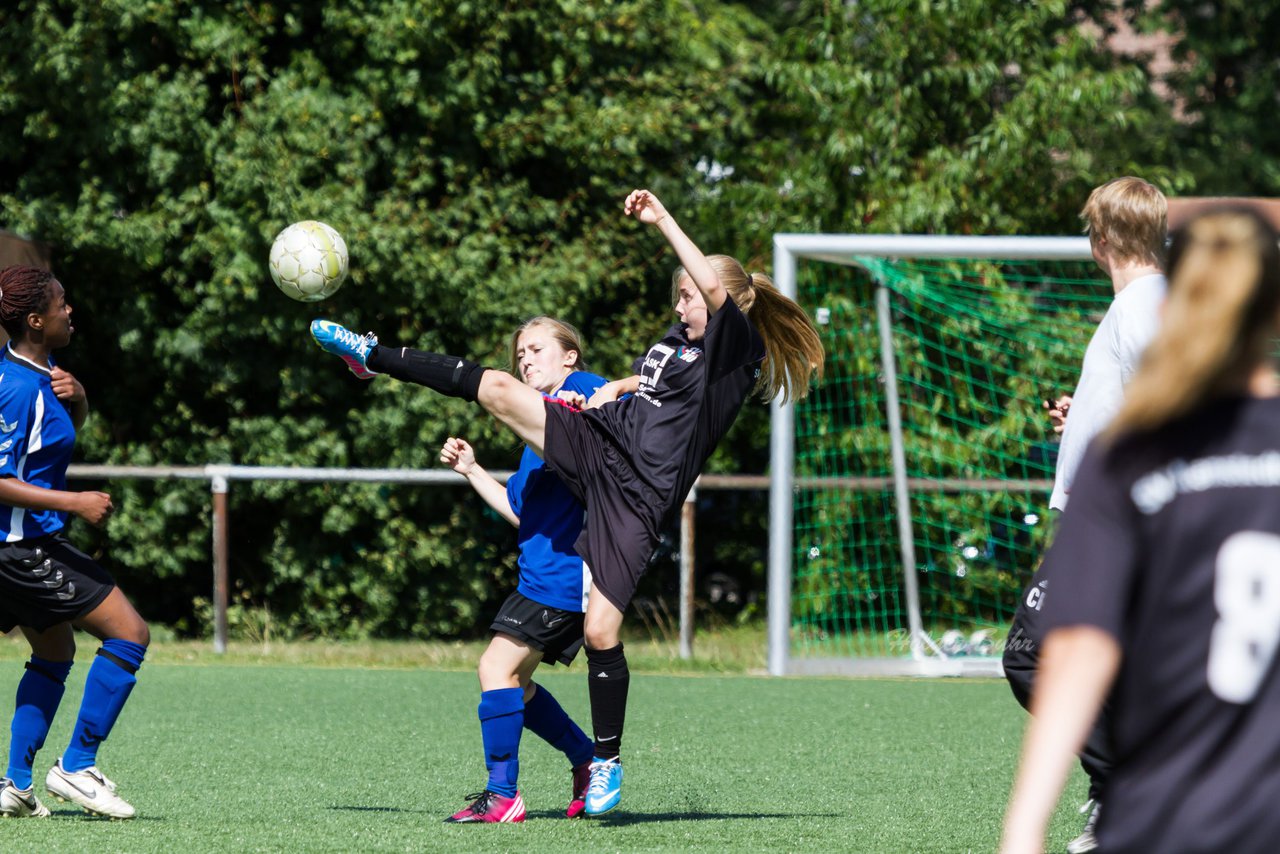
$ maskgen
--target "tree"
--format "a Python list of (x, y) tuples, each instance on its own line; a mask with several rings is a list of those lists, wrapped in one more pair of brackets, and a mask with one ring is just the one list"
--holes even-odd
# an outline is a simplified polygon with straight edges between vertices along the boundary
[(1209, 2), (1167, 0), (1157, 3), (1125, 2), (1130, 20), (1141, 30), (1168, 34), (1172, 69), (1162, 81), (1168, 87), (1170, 104), (1178, 111), (1179, 121), (1170, 128), (1172, 158), (1196, 179), (1190, 195), (1280, 195), (1280, 131), (1274, 121), (1280, 88), (1280, 63), (1273, 48), (1280, 36), (1280, 10), (1270, 5), (1224, 0)]
[[(336, 226), (351, 246), (353, 277), (322, 311), (392, 341), (503, 364), (509, 330), (533, 313), (554, 313), (584, 328), (595, 369), (617, 377), (670, 320), (666, 278), (673, 262), (660, 242), (619, 215), (623, 194), (646, 184), (665, 197), (703, 246), (767, 266), (773, 232), (808, 230), (1011, 232), (1068, 230), (1087, 186), (1123, 170), (1174, 181), (1175, 172), (1150, 168), (1161, 150), (1133, 127), (1163, 127), (1140, 66), (1103, 53), (1076, 27), (1082, 4), (860, 2), (764, 4), (638, 0), (605, 4), (559, 0), (430, 4), (401, 0), (211, 2), (18, 0), (0, 19), (0, 225), (50, 241), (81, 330), (64, 361), (88, 387), (96, 414), (82, 439), (82, 460), (117, 463), (431, 466), (445, 436), (464, 433), (491, 466), (514, 465), (515, 440), (469, 406), (387, 381), (359, 384), (310, 347), (305, 330), (315, 308), (285, 300), (268, 281), (264, 262), (272, 236), (291, 221), (315, 217)], [(511, 584), (513, 556), (501, 523), (454, 490), (264, 484), (233, 488), (233, 573), (247, 602), (276, 609), (288, 630), (357, 636), (470, 632)], [(112, 483), (122, 507), (105, 538), (125, 584), (162, 620), (195, 628), (192, 601), (207, 589), (208, 500), (201, 485)], [(711, 462), (713, 470), (761, 471), (766, 463), (766, 408), (751, 407)], [(761, 527), (717, 520), (719, 555), (759, 549)]]

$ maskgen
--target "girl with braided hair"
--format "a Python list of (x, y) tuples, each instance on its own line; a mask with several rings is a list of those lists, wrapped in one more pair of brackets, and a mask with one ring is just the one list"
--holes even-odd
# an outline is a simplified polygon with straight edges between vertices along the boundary
[(587, 508), (587, 522), (576, 549), (593, 571), (593, 591), (587, 606), (584, 629), (595, 748), (585, 806), (586, 815), (600, 815), (617, 807), (621, 796), (622, 768), (619, 755), (630, 676), (620, 637), (623, 616), (665, 524), (671, 523), (706, 461), (748, 397), (801, 399), (821, 372), (824, 351), (812, 322), (798, 305), (781, 293), (763, 273), (749, 273), (732, 257), (703, 255), (651, 191), (634, 189), (624, 201), (624, 213), (660, 230), (683, 264), (674, 275), (674, 308), (680, 320), (634, 364), (635, 376), (605, 384), (582, 411), (550, 403), (514, 377), (455, 356), (378, 345), (373, 333), (361, 336), (329, 320), (314, 320), (310, 331), (320, 347), (342, 358), (358, 377), (368, 379), (380, 373), (478, 403), (529, 444)]
[(46, 790), (61, 800), (74, 802), (90, 813), (120, 819), (133, 818), (135, 810), (95, 765), (99, 745), (107, 738), (136, 681), (149, 640), (149, 628), (106, 570), (70, 543), (65, 534), (66, 519), (73, 514), (94, 525), (103, 525), (114, 509), (109, 494), (96, 491), (67, 491), (66, 471), (74, 449), (76, 433), (89, 413), (84, 389), (74, 376), (56, 365), (51, 352), (68, 344), (74, 329), (63, 286), (50, 273), (30, 267), (14, 266), (0, 270), (0, 323), (11, 338), (0, 356), (0, 634), (19, 627), (33, 650), (17, 690), (7, 770), (0, 782), (0, 816), (41, 818), (51, 814), (32, 791), (33, 760), (46, 739), (76, 653), (73, 627), (87, 632), (103, 642), (87, 675), (82, 703), (69, 746), (45, 777)]

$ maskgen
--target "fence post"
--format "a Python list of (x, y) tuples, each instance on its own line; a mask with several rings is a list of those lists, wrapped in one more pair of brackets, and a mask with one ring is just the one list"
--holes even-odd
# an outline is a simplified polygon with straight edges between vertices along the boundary
[(222, 475), (216, 475), (211, 478), (213, 512), (212, 527), (214, 567), (213, 572), (214, 644), (214, 651), (220, 654), (226, 652), (228, 628), (227, 612), (228, 608), (228, 528), (227, 495), (229, 487), (228, 478)]
[(697, 485), (696, 481), (683, 502), (681, 515), (680, 580), (680, 631), (679, 652), (681, 660), (692, 658), (694, 623), (695, 561), (694, 556), (695, 522), (695, 508)]

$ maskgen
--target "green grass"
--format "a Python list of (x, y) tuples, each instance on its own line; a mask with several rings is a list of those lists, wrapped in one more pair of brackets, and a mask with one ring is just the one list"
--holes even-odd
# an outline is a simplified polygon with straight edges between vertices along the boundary
[[(440, 667), (473, 667), (475, 649), (428, 652), (413, 645), (288, 645), (271, 653), (287, 664), (259, 663), (261, 650), (234, 648), (229, 658), (215, 658), (203, 645), (159, 644), (124, 715), (101, 755), (103, 766), (141, 813), (133, 822), (104, 822), (51, 801), (53, 820), (4, 822), (0, 849), (18, 852), (173, 852), (616, 851), (765, 851), (956, 852), (994, 850), (1025, 718), (1002, 681), (774, 679), (752, 675), (638, 675), (633, 678), (624, 752), (626, 775), (622, 808), (601, 820), (570, 822), (559, 818), (569, 791), (564, 759), (532, 736), (523, 742), (521, 786), (531, 813), (524, 826), (445, 826), (440, 820), (463, 805), (462, 795), (483, 788), (474, 674)], [(91, 647), (85, 643), (53, 732), (37, 763), (38, 781), (68, 737)], [(539, 676), (580, 722), (589, 716), (581, 665)], [(1084, 799), (1083, 778), (1077, 771), (1052, 829), (1049, 850), (1060, 850), (1080, 826), (1072, 806)], [(0, 640), (0, 697), (12, 698), (26, 645)], [(664, 652), (647, 658), (656, 670)]]

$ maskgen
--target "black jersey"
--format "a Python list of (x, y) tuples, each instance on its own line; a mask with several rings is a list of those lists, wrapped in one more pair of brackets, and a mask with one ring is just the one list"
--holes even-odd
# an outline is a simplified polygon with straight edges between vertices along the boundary
[(638, 392), (625, 400), (583, 412), (632, 465), (638, 477), (659, 496), (664, 514), (683, 501), (705, 462), (730, 426), (757, 380), (766, 349), (757, 331), (729, 296), (721, 307), (710, 317), (702, 341), (690, 342), (683, 323), (676, 324), (633, 365), (641, 380)]
[(1280, 686), (1274, 657), (1280, 637), (1280, 399), (1235, 399), (1221, 402), (1147, 436), (1088, 450), (1044, 570), (1051, 583), (1042, 606), (1048, 627), (1094, 625), (1115, 637), (1124, 651), (1112, 698), (1116, 766), (1106, 789), (1098, 836), (1101, 851), (1274, 851), (1280, 844)]

